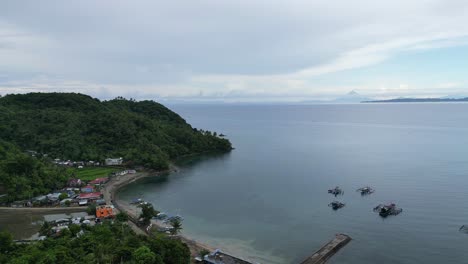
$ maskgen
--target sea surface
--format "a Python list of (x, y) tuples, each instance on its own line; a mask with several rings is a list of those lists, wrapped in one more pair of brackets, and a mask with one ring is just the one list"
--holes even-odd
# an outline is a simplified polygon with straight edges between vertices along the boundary
[[(468, 103), (423, 104), (290, 105), (175, 105), (170, 107), (195, 127), (226, 134), (236, 148), (229, 154), (198, 157), (181, 161), (179, 172), (163, 177), (148, 178), (130, 185), (120, 193), (120, 198), (127, 200), (139, 197), (151, 202), (161, 211), (184, 216), (183, 233), (198, 240), (260, 263), (297, 263), (313, 253), (337, 233), (346, 233), (354, 240), (331, 259), (331, 263), (468, 263), (468, 234), (458, 232), (461, 225), (468, 224)], [(403, 209), (402, 214), (384, 219), (372, 211), (377, 204), (393, 202)], [(363, 197), (355, 190), (366, 185), (374, 186), (376, 193)], [(334, 197), (326, 192), (335, 186), (340, 186), (345, 192), (343, 196)], [(347, 204), (344, 208), (334, 211), (327, 204), (336, 199)]]

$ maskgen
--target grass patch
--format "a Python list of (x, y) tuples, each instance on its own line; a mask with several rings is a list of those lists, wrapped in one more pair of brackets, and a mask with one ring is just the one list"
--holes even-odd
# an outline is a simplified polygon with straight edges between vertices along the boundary
[(75, 176), (73, 176), (80, 179), (83, 181), (89, 181), (98, 178), (110, 176), (108, 175), (113, 172), (118, 172), (119, 170), (115, 168), (101, 167), (86, 167), (81, 169), (76, 168), (72, 168), (71, 171)]

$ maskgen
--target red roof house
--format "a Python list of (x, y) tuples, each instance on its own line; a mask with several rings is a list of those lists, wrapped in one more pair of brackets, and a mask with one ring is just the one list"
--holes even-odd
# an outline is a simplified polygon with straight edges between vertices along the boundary
[(100, 192), (94, 192), (92, 193), (81, 193), (78, 198), (81, 199), (86, 199), (91, 200), (100, 199), (102, 195)]

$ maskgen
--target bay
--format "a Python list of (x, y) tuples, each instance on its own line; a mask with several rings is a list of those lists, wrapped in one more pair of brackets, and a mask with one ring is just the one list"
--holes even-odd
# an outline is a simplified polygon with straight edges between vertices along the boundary
[[(191, 158), (180, 163), (178, 172), (164, 177), (148, 178), (130, 185), (120, 192), (119, 198), (125, 200), (140, 197), (154, 204), (159, 210), (184, 216), (183, 233), (211, 245), (262, 263), (297, 263), (319, 248), (337, 233), (345, 233), (354, 238), (352, 242), (331, 259), (331, 263), (463, 263), (468, 259), (468, 235), (458, 232), (460, 226), (468, 223), (467, 197), (468, 173), (468, 104), (449, 103), (445, 104), (365, 104), (343, 105), (174, 105), (170, 107), (195, 127), (226, 134), (236, 148), (229, 154)], [(383, 219), (371, 210), (375, 205), (392, 201), (404, 210), (402, 214)], [(362, 197), (355, 189), (366, 185), (374, 186), (376, 193)], [(347, 203), (344, 208), (334, 211), (327, 205), (335, 199)], [(345, 191), (343, 196), (333, 197), (326, 191), (338, 185)]]

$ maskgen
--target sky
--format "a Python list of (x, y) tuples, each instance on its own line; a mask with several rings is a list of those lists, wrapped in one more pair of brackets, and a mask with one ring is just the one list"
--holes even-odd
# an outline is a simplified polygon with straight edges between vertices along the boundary
[(152, 1), (88, 0), (72, 1), (16, 0), (0, 2), (0, 94), (36, 92), (81, 92), (103, 99), (123, 96), (128, 98), (182, 101), (221, 101), (232, 102), (330, 100), (353, 91), (370, 98), (468, 96), (468, 0), (397, 0), (391, 1), (357, 0), (353, 1), (331, 0), (324, 1), (310, 0), (267, 1), (245, 0)]

